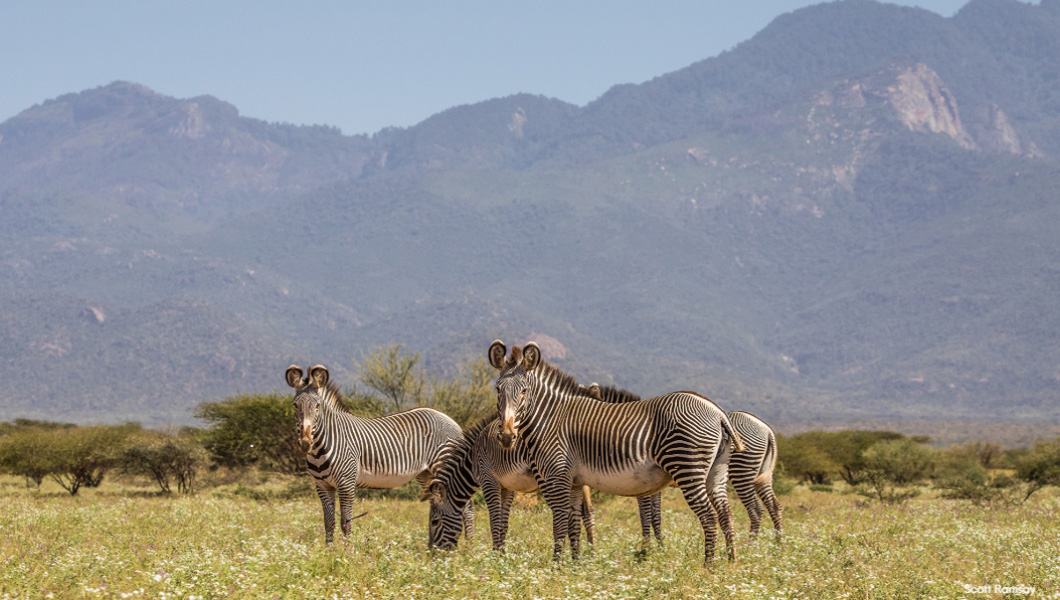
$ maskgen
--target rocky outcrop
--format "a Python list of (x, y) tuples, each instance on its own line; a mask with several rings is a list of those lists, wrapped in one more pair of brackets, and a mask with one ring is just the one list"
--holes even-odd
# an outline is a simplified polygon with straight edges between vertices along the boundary
[(925, 64), (919, 63), (898, 72), (894, 82), (885, 89), (887, 99), (903, 124), (913, 131), (947, 134), (962, 147), (975, 150), (978, 146), (962, 125), (955, 97), (944, 85), (937, 73)]

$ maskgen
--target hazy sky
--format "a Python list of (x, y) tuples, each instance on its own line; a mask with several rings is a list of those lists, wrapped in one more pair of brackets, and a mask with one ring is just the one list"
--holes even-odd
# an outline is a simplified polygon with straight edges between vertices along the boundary
[[(347, 134), (373, 133), (386, 126), (408, 127), (446, 108), (521, 92), (540, 94), (583, 105), (618, 83), (639, 83), (719, 53), (754, 35), (778, 15), (815, 3), (805, 0), (661, 0), (640, 2), (539, 0), (518, 3), (499, 0), (466, 2), (348, 1), (184, 1), (180, 2), (7, 0), (0, 9), (4, 25), (0, 40), (0, 122), (44, 100), (122, 80), (143, 84), (160, 93), (180, 98), (209, 94), (234, 104), (243, 115), (269, 121), (337, 126)], [(952, 17), (965, 0), (910, 0), (898, 2)]]

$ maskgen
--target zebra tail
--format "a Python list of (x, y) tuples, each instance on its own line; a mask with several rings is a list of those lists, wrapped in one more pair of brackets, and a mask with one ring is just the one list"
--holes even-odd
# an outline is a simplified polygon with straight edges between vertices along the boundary
[(734, 452), (742, 452), (746, 449), (742, 438), (732, 425), (723, 410), (721, 416), (721, 422), (728, 435), (729, 435), (732, 442)]
[(773, 472), (775, 468), (777, 456), (776, 438), (772, 431), (770, 431), (767, 441), (766, 451), (763, 457), (758, 474), (756, 479), (761, 480), (772, 480)]

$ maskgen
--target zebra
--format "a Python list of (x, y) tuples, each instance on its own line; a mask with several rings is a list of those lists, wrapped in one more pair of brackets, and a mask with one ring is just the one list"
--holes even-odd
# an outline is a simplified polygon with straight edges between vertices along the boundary
[[(417, 408), (377, 418), (363, 418), (350, 413), (345, 406), (337, 386), (329, 380), (328, 370), (322, 365), (311, 367), (305, 377), (300, 367), (293, 365), (286, 370), (286, 383), (295, 390), (294, 405), (299, 447), (306, 455), (306, 465), (314, 480), (323, 510), (326, 543), (330, 545), (333, 540), (335, 499), (337, 491), (341, 509), (341, 528), (344, 537), (350, 532), (355, 488), (394, 488), (415, 479), (425, 486), (429, 479), (429, 468), (449, 441), (461, 436), (460, 426), (445, 414), (430, 408)], [(470, 536), (474, 530), (470, 504), (463, 515), (465, 535)]]
[[(760, 531), (764, 506), (772, 521), (778, 538), (782, 535), (782, 508), (773, 490), (773, 477), (777, 456), (776, 434), (769, 425), (754, 415), (743, 411), (729, 411), (727, 417), (744, 442), (745, 449), (741, 452), (733, 452), (729, 459), (729, 480), (750, 518), (750, 536), (755, 539)], [(652, 496), (637, 498), (643, 538), (648, 539), (652, 529), (657, 539), (661, 540), (661, 493)], [(619, 395), (608, 395), (608, 387), (600, 387), (595, 383), (590, 386), (590, 390), (599, 395), (606, 401), (619, 402), (639, 397), (618, 388)]]
[[(524, 446), (524, 454), (553, 514), (554, 557), (560, 557), (570, 524), (570, 489), (576, 484), (588, 485), (603, 492), (632, 496), (652, 495), (675, 481), (703, 527), (705, 563), (713, 560), (718, 528), (710, 509), (717, 513), (727, 545), (729, 559), (735, 561), (733, 517), (726, 493), (727, 465), (731, 439), (736, 451), (743, 451), (743, 443), (723, 411), (707, 398), (692, 392), (677, 392), (635, 402), (608, 404), (593, 398), (567, 374), (542, 360), (539, 347), (531, 341), (523, 348), (513, 347), (509, 358), (503, 341), (493, 341), (487, 353), (490, 364), (499, 371), (496, 387), (498, 393), (499, 441), (503, 448), (512, 448), (517, 441)], [(571, 537), (571, 555), (578, 555), (577, 538)]]
[[(465, 430), (463, 439), (452, 443), (432, 469), (433, 476), (421, 499), (431, 502), (432, 514), (441, 518), (431, 522), (429, 546), (447, 550), (455, 549), (460, 531), (463, 506), (469, 502), (476, 489), (481, 488), (488, 506), (493, 549), (498, 552), (504, 551), (511, 505), (515, 492), (536, 492), (539, 486), (517, 447), (507, 450), (501, 447), (497, 439), (499, 422), (494, 415), (489, 415)], [(588, 487), (575, 485), (570, 492), (573, 507), (571, 529), (573, 535), (580, 535), (580, 527), (584, 525), (589, 545), (594, 544), (593, 512)]]
[[(662, 540), (661, 525), (661, 491), (647, 496), (640, 496), (636, 498), (641, 526), (642, 537), (645, 541), (650, 540), (653, 532), (657, 540)], [(596, 382), (592, 382), (588, 388), (589, 395), (600, 401), (615, 404), (642, 400), (641, 396), (627, 390), (613, 386), (601, 386)]]
[(777, 458), (777, 445), (775, 432), (768, 424), (750, 413), (742, 411), (730, 411), (727, 415), (734, 428), (738, 431), (745, 444), (746, 449), (742, 452), (733, 452), (729, 462), (729, 477), (738, 496), (745, 507), (750, 519), (750, 534), (752, 538), (757, 536), (761, 528), (763, 504), (768, 512), (778, 538), (782, 535), (782, 508), (773, 490), (773, 475)]

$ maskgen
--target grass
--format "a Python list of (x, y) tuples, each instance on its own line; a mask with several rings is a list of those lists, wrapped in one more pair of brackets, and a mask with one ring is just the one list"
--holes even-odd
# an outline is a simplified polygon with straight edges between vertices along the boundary
[(71, 498), (46, 484), (41, 492), (28, 492), (12, 479), (0, 480), (0, 596), (4, 598), (696, 598), (1002, 598), (1001, 594), (970, 594), (964, 585), (1032, 586), (1035, 598), (1060, 596), (1060, 497), (1051, 491), (1019, 508), (985, 508), (926, 496), (895, 506), (867, 503), (852, 494), (815, 492), (800, 488), (784, 498), (786, 534), (782, 545), (765, 536), (749, 542), (746, 515), (737, 507), (739, 561), (703, 567), (701, 529), (674, 489), (664, 497), (666, 543), (641, 547), (634, 501), (621, 498), (597, 503), (597, 547), (577, 560), (551, 561), (550, 512), (526, 497), (514, 511), (507, 555), (496, 555), (488, 549), (488, 519), (484, 508), (476, 513), (476, 538), (453, 553), (429, 553), (426, 548), (426, 507), (417, 501), (366, 498), (356, 510), (368, 515), (356, 521), (350, 538), (329, 548), (324, 545), (319, 505), (315, 497), (285, 494), (255, 499), (244, 494), (206, 491), (190, 497), (150, 495), (143, 490), (105, 486)]

